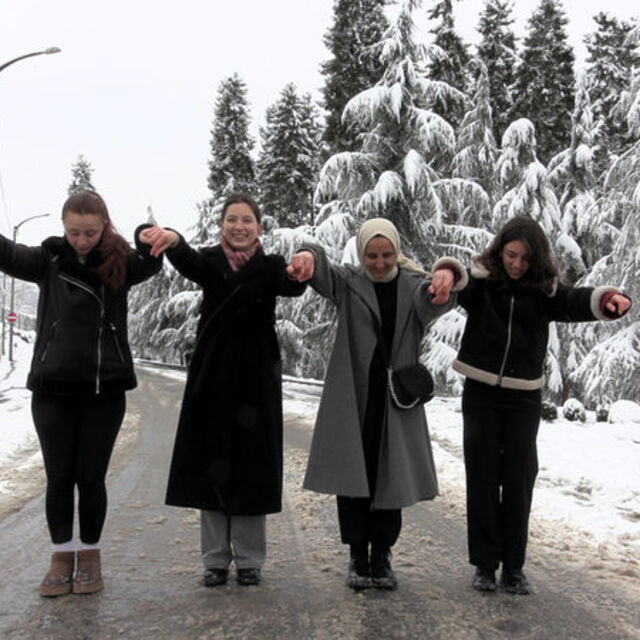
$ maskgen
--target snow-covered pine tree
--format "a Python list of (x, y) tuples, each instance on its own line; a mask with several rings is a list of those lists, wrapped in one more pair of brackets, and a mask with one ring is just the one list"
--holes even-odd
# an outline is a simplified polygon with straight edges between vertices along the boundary
[(596, 131), (593, 122), (591, 105), (585, 74), (579, 77), (572, 122), (570, 147), (552, 158), (548, 167), (549, 178), (559, 199), (563, 232), (556, 242), (556, 251), (571, 282), (575, 281), (586, 274), (587, 270), (594, 264), (597, 256), (602, 254), (601, 250), (604, 239), (602, 226), (596, 223), (596, 200), (593, 192), (595, 185), (592, 163)]
[(426, 11), (428, 20), (437, 22), (429, 29), (433, 36), (433, 45), (441, 50), (442, 55), (432, 56), (428, 66), (429, 77), (435, 81), (442, 82), (459, 90), (459, 94), (444, 93), (436, 95), (433, 104), (429, 105), (432, 110), (447, 120), (456, 130), (463, 116), (466, 105), (464, 100), (459, 96), (466, 93), (469, 82), (466, 71), (470, 56), (462, 39), (456, 32), (453, 11), (453, 3), (460, 0), (434, 0), (432, 8)]
[(313, 194), (319, 173), (320, 133), (318, 114), (309, 94), (299, 95), (295, 85), (291, 83), (285, 86), (276, 102), (266, 110), (266, 126), (260, 129), (262, 143), (257, 169), (260, 197), (263, 213), (275, 219), (279, 225), (292, 227), (313, 222)]
[(237, 72), (220, 83), (215, 103), (213, 128), (211, 132), (211, 158), (209, 162), (208, 186), (215, 198), (225, 197), (235, 191), (243, 191), (253, 194), (257, 193), (254, 162), (251, 153), (254, 143), (249, 131), (250, 119), (246, 85)]
[(480, 57), (470, 60), (469, 68), (475, 72), (476, 78), (472, 107), (464, 116), (461, 123), (457, 143), (457, 151), (452, 163), (452, 178), (463, 178), (476, 182), (482, 187), (488, 198), (474, 203), (470, 209), (459, 216), (459, 222), (478, 227), (488, 227), (490, 220), (490, 208), (494, 203), (493, 198), (495, 191), (494, 185), (496, 162), (499, 153), (493, 134), (493, 122), (490, 98), (490, 86), (487, 68)]
[(505, 192), (502, 198), (495, 205), (493, 214), (492, 227), (495, 232), (514, 216), (529, 216), (539, 223), (553, 242), (561, 232), (560, 212), (557, 199), (549, 182), (546, 169), (538, 160), (536, 154), (536, 132), (533, 123), (524, 117), (510, 124), (503, 136), (501, 153), (497, 162), (497, 170), (500, 183)]
[[(212, 192), (211, 198), (197, 204), (198, 220), (190, 234), (182, 230), (189, 242), (197, 246), (216, 244), (219, 240), (219, 221), (222, 202), (232, 191), (243, 190), (256, 194), (254, 163), (250, 153), (254, 144), (248, 132), (249, 118), (245, 83), (235, 74), (220, 84), (215, 104), (213, 127), (211, 131), (211, 158), (209, 164), (208, 186)], [(140, 287), (139, 295), (134, 295), (131, 311), (134, 323), (132, 346), (164, 361), (184, 363), (188, 359), (194, 344), (201, 297), (200, 288), (184, 278), (167, 263), (162, 273)]]
[(477, 48), (478, 54), (487, 67), (490, 89), (490, 101), (493, 117), (493, 132), (496, 140), (500, 140), (508, 125), (513, 103), (510, 89), (515, 80), (515, 70), (518, 60), (516, 49), (516, 38), (511, 27), (514, 21), (512, 16), (513, 4), (510, 0), (487, 0), (481, 13), (477, 30), (481, 37), (480, 43)]
[[(637, 301), (640, 295), (640, 68), (636, 67), (628, 90), (624, 91), (615, 108), (618, 116), (625, 121), (632, 146), (615, 161), (606, 177), (600, 205), (604, 219), (621, 221), (620, 230), (611, 253), (599, 260), (581, 284), (593, 286), (610, 283), (619, 286)], [(607, 403), (621, 398), (636, 399), (640, 396), (640, 322), (634, 319), (635, 314), (629, 314), (616, 323), (591, 323), (572, 327), (572, 336), (582, 347), (584, 357), (578, 361), (570, 379), (576, 390), (575, 396), (583, 398), (590, 406)], [(626, 43), (640, 55), (640, 27), (636, 26), (627, 36)]]
[(633, 28), (631, 23), (620, 20), (608, 13), (602, 12), (593, 17), (597, 27), (596, 31), (584, 37), (584, 41), (588, 52), (587, 67), (589, 86), (595, 120), (603, 122), (596, 140), (597, 146), (595, 152), (595, 174), (599, 182), (610, 165), (612, 160), (619, 156), (627, 147), (626, 132), (627, 128), (625, 123), (614, 115), (614, 109), (622, 91), (628, 88), (632, 70), (640, 64), (640, 59), (634, 47), (629, 45), (626, 37)]
[(512, 93), (515, 102), (508, 120), (525, 117), (534, 123), (538, 141), (537, 155), (545, 165), (549, 159), (570, 144), (571, 115), (574, 107), (574, 53), (568, 42), (566, 27), (568, 20), (559, 0), (541, 0), (528, 22), (527, 31)]
[(81, 153), (76, 161), (76, 162), (72, 164), (71, 170), (72, 176), (72, 180), (67, 190), (68, 196), (76, 192), (87, 189), (92, 190), (96, 190), (92, 182), (93, 168), (89, 161), (88, 162)]
[(322, 90), (324, 107), (327, 111), (326, 122), (323, 139), (327, 146), (327, 155), (356, 148), (358, 131), (342, 122), (342, 113), (346, 104), (352, 97), (375, 84), (381, 78), (382, 68), (377, 55), (372, 50), (372, 45), (380, 41), (388, 25), (384, 10), (387, 0), (335, 0), (333, 23), (324, 38), (324, 43), (333, 57), (321, 65), (321, 72), (325, 77), (325, 84)]
[(355, 226), (368, 217), (383, 216), (392, 219), (403, 237), (404, 249), (424, 264), (430, 264), (437, 250), (435, 239), (446, 217), (438, 191), (446, 192), (449, 202), (459, 198), (463, 210), (471, 197), (477, 198), (482, 190), (477, 184), (466, 180), (442, 180), (433, 168), (436, 164), (448, 167), (455, 151), (455, 136), (450, 124), (426, 106), (434, 103), (437, 95), (464, 100), (461, 92), (445, 83), (427, 78), (425, 71), (430, 54), (437, 55), (442, 53), (438, 47), (429, 47), (416, 43), (414, 36), (415, 29), (412, 14), (421, 4), (420, 0), (405, 0), (385, 39), (377, 46), (384, 68), (383, 77), (377, 84), (352, 98), (346, 106), (343, 118), (348, 122), (356, 122), (363, 132), (360, 151), (336, 153), (324, 164), (316, 192), (316, 200), (324, 205), (317, 220), (324, 221), (334, 210), (344, 214), (345, 204), (354, 217)]

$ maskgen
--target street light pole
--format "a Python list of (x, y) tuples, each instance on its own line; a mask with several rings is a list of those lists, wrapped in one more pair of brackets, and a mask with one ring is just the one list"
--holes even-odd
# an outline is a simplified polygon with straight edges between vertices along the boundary
[[(17, 233), (20, 226), (29, 221), (37, 218), (48, 217), (50, 213), (48, 213), (31, 216), (24, 219), (13, 227), (13, 242), (17, 242)], [(13, 321), (9, 323), (9, 362), (13, 362), (13, 331), (14, 323)], [(11, 277), (10, 302), (10, 313), (14, 313), (15, 283), (15, 278)]]
[[(21, 55), (6, 62), (0, 65), (0, 73), (9, 66), (24, 59), (36, 56), (54, 54), (62, 50), (57, 47), (48, 47), (46, 49)], [(4, 355), (5, 333), (5, 308), (6, 292), (3, 286), (2, 323), (2, 347), (0, 355)], [(13, 322), (9, 322), (9, 360), (13, 362)], [(15, 243), (18, 228), (24, 223), (31, 219), (51, 215), (49, 214), (43, 214), (27, 218), (14, 227), (13, 232), (13, 239)], [(11, 290), (10, 311), (13, 312), (15, 284), (15, 278), (11, 279)]]
[(57, 47), (50, 47), (43, 50), (35, 52), (25, 54), (10, 60), (1, 65), (0, 66), (0, 72), (9, 66), (19, 61), (33, 56), (53, 54), (57, 53), (61, 51), (61, 49)]

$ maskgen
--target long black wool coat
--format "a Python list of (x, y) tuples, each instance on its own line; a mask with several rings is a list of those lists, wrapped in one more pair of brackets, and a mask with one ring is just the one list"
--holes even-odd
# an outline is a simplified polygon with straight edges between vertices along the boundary
[(186, 277), (202, 286), (203, 298), (195, 348), (189, 367), (171, 465), (166, 501), (170, 505), (220, 511), (230, 515), (258, 515), (280, 511), (283, 467), (282, 438), (281, 362), (275, 327), (275, 296), (297, 296), (304, 291), (305, 286), (287, 278), (285, 260), (279, 255), (265, 255), (260, 249), (239, 272), (232, 271), (220, 245), (195, 251), (182, 238), (177, 247), (166, 252), (169, 260)]

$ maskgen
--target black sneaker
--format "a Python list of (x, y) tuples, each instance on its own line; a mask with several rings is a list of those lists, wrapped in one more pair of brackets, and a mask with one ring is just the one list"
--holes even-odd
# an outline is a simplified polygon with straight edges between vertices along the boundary
[(204, 582), (205, 586), (210, 587), (218, 586), (223, 585), (227, 583), (228, 574), (228, 570), (223, 568), (209, 568), (205, 570), (204, 577)]
[(368, 562), (364, 563), (355, 558), (351, 558), (349, 562), (347, 578), (346, 582), (349, 587), (355, 590), (361, 590), (371, 587), (371, 580), (369, 573)]
[(258, 585), (261, 579), (261, 575), (260, 568), (238, 568), (237, 571), (237, 582), (239, 585), (246, 586)]
[(501, 585), (505, 592), (520, 595), (528, 595), (531, 591), (530, 583), (524, 573), (520, 570), (510, 570), (503, 568), (501, 576)]
[(380, 589), (393, 590), (397, 589), (398, 584), (397, 579), (391, 565), (391, 550), (380, 554), (372, 554), (371, 561), (370, 571), (372, 583), (374, 587)]
[(495, 592), (497, 587), (495, 577), (495, 571), (477, 568), (473, 579), (472, 585), (475, 590), (486, 592)]

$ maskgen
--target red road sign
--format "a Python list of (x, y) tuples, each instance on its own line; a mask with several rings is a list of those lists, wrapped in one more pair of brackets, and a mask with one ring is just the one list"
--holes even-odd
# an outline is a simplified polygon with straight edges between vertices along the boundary
[(17, 314), (14, 312), (10, 312), (7, 317), (9, 322), (12, 323), (14, 323), (17, 319)]

